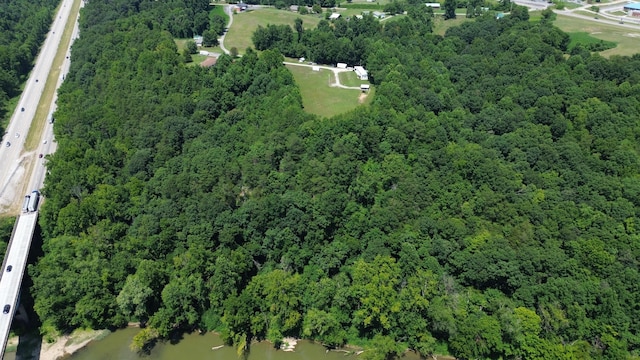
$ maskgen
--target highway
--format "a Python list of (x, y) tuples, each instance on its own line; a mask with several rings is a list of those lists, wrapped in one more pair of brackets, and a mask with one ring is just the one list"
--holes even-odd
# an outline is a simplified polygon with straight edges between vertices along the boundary
[[(49, 73), (63, 34), (65, 25), (72, 7), (73, 0), (63, 0), (53, 22), (52, 26), (36, 60), (35, 65), (25, 86), (0, 145), (0, 214), (17, 213), (23, 197), (26, 193), (38, 188), (42, 182), (45, 174), (45, 170), (35, 171), (41, 177), (40, 181), (32, 181), (30, 169), (38, 166), (42, 167), (42, 159), (39, 159), (39, 154), (46, 154), (55, 150), (51, 125), (47, 123), (47, 128), (44, 132), (45, 136), (35, 150), (25, 151), (24, 147), (27, 134), (32, 124)], [(61, 73), (68, 71), (69, 59), (66, 60)], [(46, 139), (48, 144), (43, 144)]]
[[(52, 63), (59, 49), (66, 24), (69, 19), (75, 22), (68, 49), (62, 49), (66, 54), (65, 59), (60, 69), (60, 76), (54, 80), (56, 92), (63, 80), (64, 75), (68, 73), (70, 62), (70, 46), (78, 36), (78, 25), (77, 18), (70, 19), (73, 2), (83, 0), (62, 0), (61, 4), (29, 77), (0, 145), (0, 215), (10, 215), (19, 212), (25, 195), (33, 190), (42, 188), (46, 171), (46, 162), (45, 155), (55, 152), (57, 145), (53, 136), (53, 126), (47, 121), (38, 123), (34, 118), (42, 96), (46, 82), (52, 69)], [(4, 353), (14, 315), (19, 305), (20, 288), (27, 263), (28, 256), (38, 216), (37, 212), (21, 214), (15, 226), (0, 274), (0, 307), (3, 311), (0, 315), (0, 340), (2, 344), (0, 359), (4, 357)], [(25, 147), (26, 137), (32, 126), (46, 126), (42, 131), (35, 150), (27, 151)], [(51, 104), (44, 104), (50, 114), (55, 111), (57, 92), (53, 97)], [(9, 310), (6, 315), (3, 310), (9, 304)], [(11, 271), (6, 270), (11, 265)], [(38, 157), (43, 153), (43, 158)]]
[[(37, 212), (21, 215), (14, 231), (14, 236), (11, 245), (11, 249), (8, 253), (5, 259), (2, 270), (2, 277), (0, 280), (0, 307), (4, 311), (0, 315), (0, 338), (3, 342), (0, 358), (3, 357), (14, 314), (18, 305), (20, 287), (25, 269), (26, 269), (26, 263), (37, 218)], [(9, 313), (5, 315), (4, 310), (6, 304), (10, 306)], [(12, 266), (11, 271), (7, 271), (8, 265)]]

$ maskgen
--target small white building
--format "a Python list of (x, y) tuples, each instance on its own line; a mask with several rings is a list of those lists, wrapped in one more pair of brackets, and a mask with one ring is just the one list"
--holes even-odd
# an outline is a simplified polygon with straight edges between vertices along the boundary
[(387, 15), (383, 12), (374, 11), (373, 14), (373, 16), (379, 19), (384, 19), (386, 16)]
[(360, 80), (368, 80), (368, 72), (361, 66), (356, 66), (355, 65), (354, 70), (356, 74)]
[(440, 9), (441, 5), (440, 3), (426, 3), (426, 6), (429, 7), (430, 7), (434, 9)]
[(333, 13), (329, 16), (329, 20), (336, 20), (336, 19), (340, 18), (341, 14), (339, 13)]
[(361, 84), (360, 87), (361, 91), (366, 92), (368, 92), (370, 89), (370, 85), (368, 84)]
[(203, 37), (199, 35), (194, 35), (193, 39), (197, 46), (202, 46), (203, 41)]
[(347, 68), (347, 64), (345, 63), (338, 63), (337, 62), (336, 67), (340, 69), (345, 69)]

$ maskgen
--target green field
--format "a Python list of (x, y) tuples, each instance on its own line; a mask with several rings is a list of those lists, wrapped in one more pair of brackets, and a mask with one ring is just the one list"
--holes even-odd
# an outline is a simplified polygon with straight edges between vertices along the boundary
[(305, 29), (314, 29), (322, 18), (318, 15), (301, 15), (297, 13), (286, 10), (279, 10), (271, 8), (262, 8), (238, 14), (234, 14), (233, 19), (233, 23), (225, 37), (225, 46), (228, 50), (235, 46), (242, 55), (247, 47), (254, 47), (251, 38), (254, 31), (260, 26), (264, 27), (269, 24), (276, 24), (274, 25), (286, 24), (293, 27), (294, 21), (298, 17), (303, 19), (303, 25)]
[(434, 16), (434, 22), (433, 33), (440, 35), (444, 35), (447, 29), (456, 26), (468, 21), (473, 21), (473, 19), (470, 19), (463, 16), (458, 16), (454, 19), (444, 20), (444, 16)]
[(569, 51), (574, 47), (579, 44), (583, 45), (585, 48), (589, 49), (589, 45), (596, 45), (600, 44), (602, 46), (607, 49), (614, 49), (617, 45), (616, 43), (611, 41), (607, 41), (593, 37), (589, 33), (583, 32), (574, 32), (569, 34), (571, 40), (568, 47)]
[[(580, 19), (559, 14), (553, 24), (572, 36), (572, 42), (575, 36), (574, 33), (586, 33), (590, 37), (597, 39), (616, 43), (617, 47), (600, 52), (601, 55), (607, 57), (614, 55), (623, 55), (630, 56), (640, 52), (640, 31), (617, 26), (614, 24), (606, 24), (594, 21)], [(583, 35), (576, 35), (579, 37)]]
[(228, 24), (229, 17), (224, 10), (224, 6), (218, 5), (214, 5), (212, 10), (209, 12), (212, 14), (220, 15), (220, 16), (224, 17), (227, 21)]
[(362, 84), (367, 84), (370, 82), (366, 81), (360, 80), (357, 76), (355, 72), (351, 71), (347, 72), (345, 72), (339, 73), (339, 76), (341, 84), (347, 86), (354, 87), (358, 87)]
[[(308, 67), (294, 66), (288, 65), (287, 68), (291, 71), (300, 90), (303, 99), (304, 111), (324, 117), (329, 117), (352, 110), (360, 104), (359, 98), (362, 93), (360, 90), (352, 90), (339, 88), (330, 86), (334, 81), (334, 76), (331, 71), (322, 69), (319, 71), (314, 71)], [(362, 103), (367, 104), (373, 99), (374, 93), (373, 88)]]

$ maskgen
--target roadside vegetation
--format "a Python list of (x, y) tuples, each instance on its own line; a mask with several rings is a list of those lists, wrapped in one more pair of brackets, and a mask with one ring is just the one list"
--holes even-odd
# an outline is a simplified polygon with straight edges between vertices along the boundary
[(6, 254), (7, 247), (12, 235), (13, 228), (16, 218), (14, 217), (0, 217), (0, 265), (4, 261), (4, 257)]
[(4, 134), (4, 127), (18, 102), (10, 100), (19, 97), (23, 83), (26, 79), (36, 55), (49, 29), (55, 9), (59, 2), (54, 0), (43, 0), (37, 1), (14, 0), (0, 3), (0, 134)]
[[(534, 24), (525, 8), (515, 6), (502, 20), (469, 5), (471, 20), (434, 35), (434, 17), (422, 4), (401, 3), (408, 15), (386, 25), (370, 17), (349, 20), (260, 24), (248, 38), (260, 52), (249, 50), (238, 60), (222, 54), (214, 68), (188, 67), (173, 38), (190, 38), (196, 23), (183, 22), (174, 14), (209, 14), (208, 1), (147, 3), (139, 8), (124, 0), (86, 3), (80, 38), (75, 44), (72, 68), (60, 91), (58, 114), (54, 129), (60, 147), (49, 161), (40, 221), (44, 255), (30, 270), (36, 309), (45, 329), (106, 328), (139, 321), (147, 327), (134, 339), (133, 348), (141, 351), (155, 340), (195, 329), (219, 331), (226, 342), (245, 354), (254, 339), (279, 343), (284, 336), (305, 337), (334, 348), (351, 342), (366, 346), (362, 360), (393, 359), (409, 348), (426, 357), (442, 351), (458, 358), (587, 359), (621, 359), (639, 355), (640, 284), (640, 189), (637, 179), (640, 168), (640, 57), (605, 58), (582, 48), (569, 53), (570, 36), (554, 25), (554, 14), (545, 10)], [(302, 50), (309, 62), (364, 64), (376, 89), (369, 105), (352, 108), (352, 99), (338, 115), (324, 118), (304, 111), (314, 96), (324, 108), (344, 106), (329, 93), (304, 94), (329, 79), (327, 72), (305, 73), (283, 66), (284, 55), (296, 58)], [(455, 18), (455, 5), (445, 9), (448, 20)]]

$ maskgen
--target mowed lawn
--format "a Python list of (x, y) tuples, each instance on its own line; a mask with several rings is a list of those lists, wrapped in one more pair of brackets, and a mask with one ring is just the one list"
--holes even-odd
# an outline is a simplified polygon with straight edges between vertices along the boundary
[(622, 27), (611, 24), (606, 24), (595, 21), (575, 18), (559, 14), (553, 24), (568, 33), (586, 33), (595, 38), (616, 43), (617, 47), (600, 52), (601, 56), (608, 57), (614, 55), (623, 55), (630, 56), (640, 52), (640, 31)]
[(301, 93), (303, 100), (304, 111), (324, 117), (329, 117), (352, 110), (362, 103), (367, 104), (374, 98), (373, 88), (363, 101), (359, 99), (362, 93), (360, 90), (350, 90), (331, 86), (335, 81), (333, 72), (328, 70), (313, 71), (310, 67), (295, 66), (287, 65), (287, 67), (292, 73)]
[(252, 39), (252, 35), (259, 25), (265, 27), (269, 24), (280, 25), (284, 24), (289, 25), (293, 28), (295, 19), (299, 17), (303, 20), (303, 28), (308, 29), (315, 28), (322, 18), (320, 15), (301, 15), (297, 13), (286, 10), (281, 10), (270, 8), (261, 8), (259, 9), (253, 9), (246, 12), (233, 15), (233, 23), (225, 37), (224, 45), (228, 50), (235, 46), (240, 54), (244, 54), (246, 48), (253, 47)]

